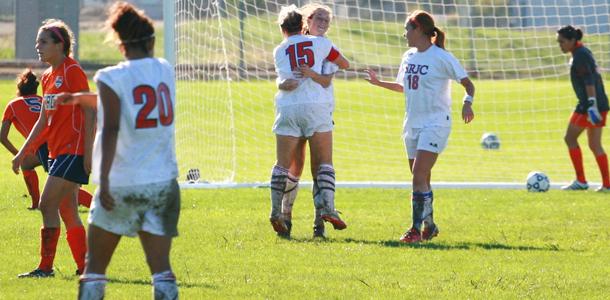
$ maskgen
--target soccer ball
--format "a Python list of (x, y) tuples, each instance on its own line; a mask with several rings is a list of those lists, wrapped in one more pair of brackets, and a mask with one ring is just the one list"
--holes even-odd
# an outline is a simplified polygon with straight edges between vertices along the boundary
[(481, 139), (481, 146), (485, 149), (495, 149), (493, 150), (499, 149), (500, 145), (500, 141), (498, 137), (495, 133), (484, 133)]
[(544, 173), (537, 171), (533, 171), (528, 174), (526, 187), (529, 192), (544, 192), (548, 191), (550, 187), (550, 183), (549, 179)]

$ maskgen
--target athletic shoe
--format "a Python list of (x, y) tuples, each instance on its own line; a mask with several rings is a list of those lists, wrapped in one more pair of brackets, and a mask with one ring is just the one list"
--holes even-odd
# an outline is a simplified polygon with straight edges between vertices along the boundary
[(409, 243), (418, 243), (422, 241), (422, 238), (420, 232), (415, 228), (411, 228), (400, 238), (400, 242)]
[(323, 224), (321, 225), (314, 225), (313, 230), (313, 238), (327, 239), (326, 238), (325, 233), (325, 229)]
[(601, 186), (595, 190), (596, 192), (605, 193), (610, 193), (610, 187), (607, 187)]
[(577, 180), (574, 180), (571, 184), (564, 186), (561, 187), (562, 190), (587, 190), (589, 187), (587, 183), (585, 182), (581, 182)]
[(282, 218), (270, 218), (270, 221), (273, 228), (275, 232), (279, 233), (283, 233), (281, 234), (288, 232), (288, 228), (283, 220), (280, 219)]
[(18, 278), (39, 278), (54, 277), (54, 271), (52, 270), (47, 272), (37, 268), (37, 269), (34, 270), (30, 272), (21, 274), (18, 275)]
[(345, 222), (341, 220), (339, 216), (339, 212), (335, 210), (335, 211), (329, 213), (327, 212), (323, 212), (321, 216), (323, 220), (332, 224), (334, 229), (337, 230), (342, 230), (347, 228), (347, 226)]
[(287, 231), (285, 232), (277, 232), (277, 236), (282, 238), (289, 239), (290, 239), (291, 231), (292, 224), (290, 220), (288, 220), (284, 221)]
[(425, 227), (421, 234), (422, 241), (423, 240), (430, 240), (435, 237), (439, 234), (439, 230), (435, 223), (431, 225)]

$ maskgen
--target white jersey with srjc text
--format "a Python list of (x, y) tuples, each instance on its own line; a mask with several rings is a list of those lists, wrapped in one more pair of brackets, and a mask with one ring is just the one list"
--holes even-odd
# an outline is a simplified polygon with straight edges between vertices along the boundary
[[(120, 102), (120, 119), (116, 151), (109, 174), (110, 186), (127, 186), (161, 182), (173, 179), (178, 176), (178, 171), (175, 150), (175, 79), (173, 67), (164, 59), (156, 58), (145, 58), (125, 61), (113, 66), (102, 69), (97, 72), (94, 79), (99, 88), (101, 83), (109, 87), (117, 95)], [(102, 154), (101, 138), (103, 133), (104, 110), (98, 97), (97, 129), (94, 145), (92, 178), (94, 182), (99, 183), (100, 165)]]
[(403, 128), (422, 128), (430, 126), (451, 127), (451, 80), (460, 81), (467, 77), (467, 73), (456, 58), (449, 52), (433, 44), (433, 45), (423, 52), (418, 52), (416, 48), (412, 48), (404, 53), (396, 81), (403, 86), (406, 105), (406, 114)]
[(274, 50), (274, 56), (275, 68), (277, 75), (276, 83), (280, 83), (287, 79), (296, 79), (300, 81), (299, 85), (294, 91), (286, 91), (280, 90), (276, 93), (275, 100), (276, 107), (306, 103), (328, 103), (333, 101), (327, 95), (323, 87), (309, 78), (304, 78), (300, 77), (297, 69), (300, 65), (307, 64), (315, 73), (322, 74), (323, 62), (326, 60), (333, 61), (339, 56), (339, 52), (334, 48), (331, 41), (323, 37), (300, 35), (294, 35), (288, 37), (278, 46)]

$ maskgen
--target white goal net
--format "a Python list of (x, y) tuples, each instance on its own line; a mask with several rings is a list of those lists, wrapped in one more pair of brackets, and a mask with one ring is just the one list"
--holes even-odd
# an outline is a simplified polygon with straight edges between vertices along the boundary
[[(433, 181), (456, 182), (523, 183), (531, 170), (544, 171), (554, 183), (571, 181), (574, 175), (563, 136), (576, 101), (569, 79), (569, 55), (562, 54), (556, 41), (556, 30), (563, 25), (571, 24), (582, 28), (585, 34), (583, 41), (592, 51), (601, 70), (610, 68), (610, 5), (607, 0), (441, 0), (419, 1), (369, 0), (322, 1), (333, 9), (334, 16), (328, 36), (351, 63), (351, 69), (336, 74), (334, 81), (336, 102), (333, 158), (339, 182), (408, 182), (411, 178), (401, 135), (405, 107), (403, 95), (372, 86), (364, 80), (363, 68), (372, 68), (385, 80), (393, 80), (407, 45), (402, 35), (405, 18), (410, 11), (421, 9), (433, 13), (438, 27), (446, 32), (446, 48), (460, 60), (471, 76), (476, 87), (474, 122), (465, 126), (460, 117), (463, 89), (457, 83), (453, 87), (453, 127), (449, 143), (433, 170)], [(273, 98), (276, 91), (272, 51), (283, 39), (276, 21), (281, 6), (288, 4), (304, 5), (310, 1), (224, 0), (175, 0), (175, 25), (173, 29), (178, 83), (177, 150), (182, 175), (192, 168), (199, 168), (202, 181), (233, 183), (266, 182), (275, 159), (275, 138), (271, 130), (274, 118)], [(584, 157), (586, 173), (590, 181), (601, 182), (599, 171), (583, 134), (580, 141)], [(488, 150), (481, 148), (481, 135), (494, 132), (500, 140), (499, 150)], [(302, 179), (311, 179), (307, 161)], [(603, 141), (609, 146), (607, 133)]]

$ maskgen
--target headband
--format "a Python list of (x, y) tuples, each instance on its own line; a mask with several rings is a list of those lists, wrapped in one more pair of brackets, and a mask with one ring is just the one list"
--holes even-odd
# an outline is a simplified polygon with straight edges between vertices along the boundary
[(46, 27), (48, 28), (44, 28), (50, 30), (59, 38), (62, 43), (65, 43), (65, 41), (57, 27)]
[(419, 22), (417, 21), (415, 17), (412, 18), (408, 21), (416, 25), (416, 27), (421, 27)]
[(126, 40), (120, 40), (121, 44), (128, 44), (140, 42), (145, 41), (151, 39), (155, 37), (155, 35), (154, 33), (150, 35), (149, 36), (136, 39)]

